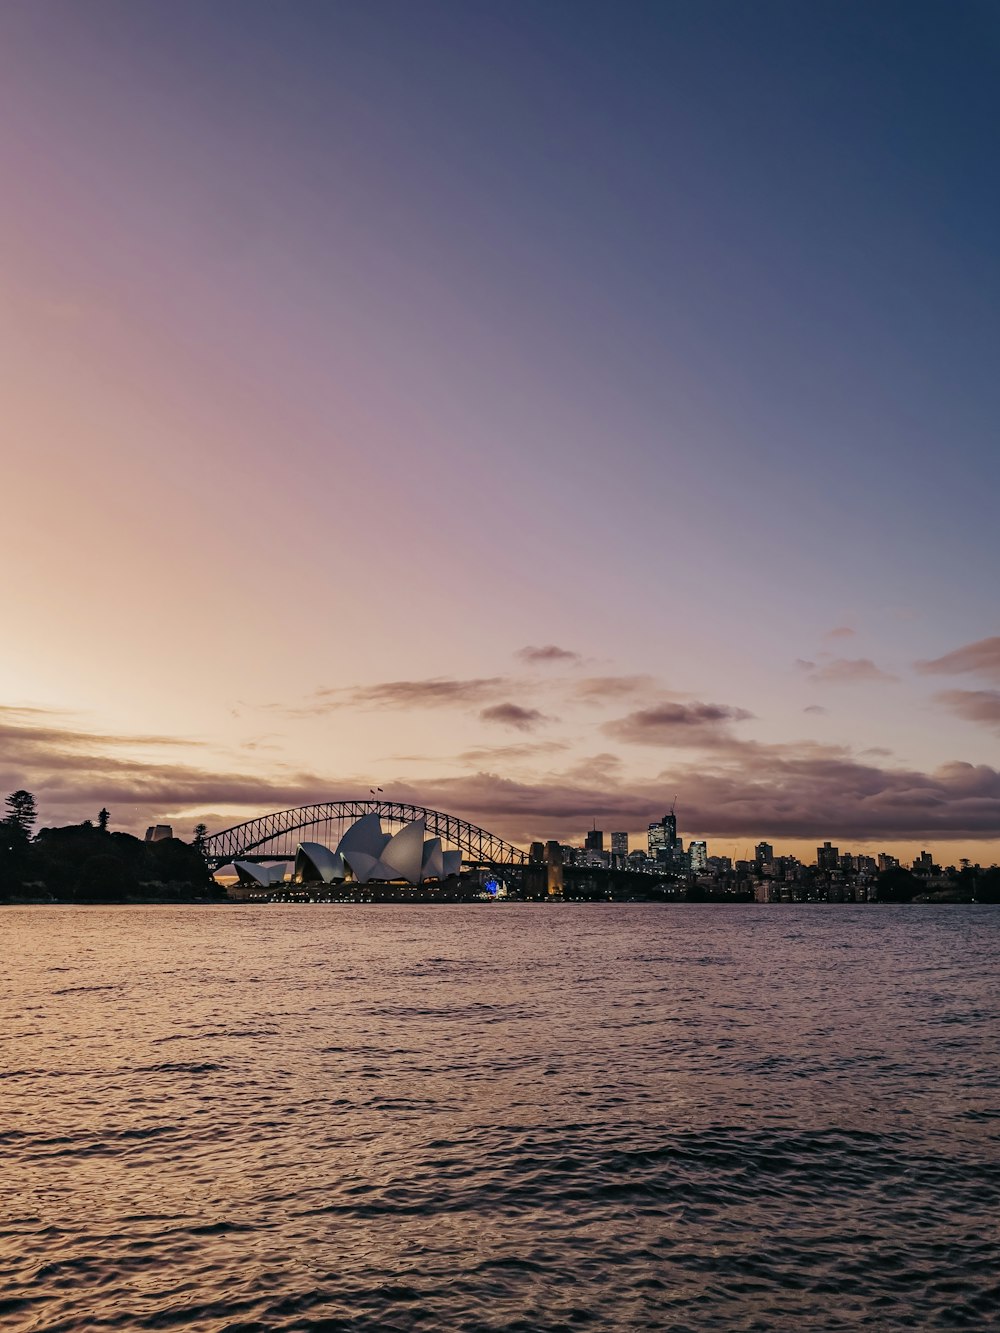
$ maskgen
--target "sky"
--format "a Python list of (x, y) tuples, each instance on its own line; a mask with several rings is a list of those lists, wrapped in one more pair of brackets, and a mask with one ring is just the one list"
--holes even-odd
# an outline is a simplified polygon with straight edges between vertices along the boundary
[(1000, 621), (996, 597), (1000, 314), (1000, 9), (990, 3), (662, 0), (654, 4), (184, 0), (9, 0), (0, 7), (0, 481), (5, 555), (0, 646), (0, 790), (32, 789), (46, 824), (112, 813), (112, 828), (171, 822), (180, 837), (293, 805), (384, 792), (468, 818), (514, 840), (579, 840), (592, 824), (640, 835), (676, 801), (680, 833), (728, 856), (764, 838), (800, 856), (828, 837), (844, 848), (1000, 860)]

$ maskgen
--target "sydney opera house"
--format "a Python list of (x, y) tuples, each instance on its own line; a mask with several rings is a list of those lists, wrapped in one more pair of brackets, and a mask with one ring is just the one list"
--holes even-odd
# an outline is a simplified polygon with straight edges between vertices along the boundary
[[(429, 880), (442, 880), (460, 874), (462, 853), (443, 849), (440, 837), (425, 839), (425, 823), (421, 819), (408, 824), (394, 835), (383, 832), (379, 815), (372, 813), (362, 817), (347, 829), (335, 850), (314, 842), (300, 842), (296, 850), (293, 879), (297, 883), (333, 884), (348, 881), (362, 885), (371, 882), (404, 882), (415, 886)], [(249, 885), (272, 885), (282, 881), (285, 871), (284, 865), (271, 867), (239, 861), (233, 863), (241, 883)]]

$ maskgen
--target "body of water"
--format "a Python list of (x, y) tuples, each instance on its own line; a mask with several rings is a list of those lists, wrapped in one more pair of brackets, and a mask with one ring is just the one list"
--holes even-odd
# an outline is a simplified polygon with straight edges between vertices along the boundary
[(854, 1329), (997, 1328), (1000, 1305), (1000, 909), (984, 907), (755, 907), (554, 904), (450, 907), (343, 906), (7, 908), (0, 913), (0, 1325), (9, 1330), (167, 1329), (213, 1333), (259, 1330)]

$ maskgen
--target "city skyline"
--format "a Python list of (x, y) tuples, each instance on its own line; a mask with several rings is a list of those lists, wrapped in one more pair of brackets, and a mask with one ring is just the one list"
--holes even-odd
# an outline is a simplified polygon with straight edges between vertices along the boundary
[(999, 292), (994, 236), (998, 18), (988, 5), (634, 6), (626, 19), (609, 5), (403, 6), (151, 5), (96, 1), (7, 7), (0, 14), (0, 167), (11, 188), (0, 231), (6, 262), (0, 297), (3, 468), (8, 559), (0, 682), (0, 788), (33, 790), (44, 823), (83, 819), (107, 805), (119, 829), (170, 822), (179, 832), (370, 789), (458, 813), (518, 843), (581, 836), (592, 823), (638, 837), (676, 801), (683, 835), (727, 856), (763, 840), (799, 857), (826, 839), (862, 853), (1000, 860), (1000, 636), (995, 597)]

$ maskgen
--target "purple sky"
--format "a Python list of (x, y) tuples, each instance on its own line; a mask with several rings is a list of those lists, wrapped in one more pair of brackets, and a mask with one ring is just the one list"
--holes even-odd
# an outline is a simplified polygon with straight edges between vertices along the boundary
[(362, 794), (372, 785), (465, 815), (514, 838), (579, 837), (591, 822), (636, 833), (677, 799), (682, 831), (727, 854), (763, 836), (791, 851), (821, 841), (994, 858), (1000, 827), (1000, 629), (996, 609), (1000, 282), (994, 227), (1000, 200), (1000, 19), (995, 5), (901, 3), (367, 4), (36, 0), (0, 11), (1, 430), (7, 567), (0, 679), (0, 784), (32, 788), (52, 822), (111, 808), (116, 827), (211, 824), (310, 800)]

